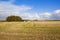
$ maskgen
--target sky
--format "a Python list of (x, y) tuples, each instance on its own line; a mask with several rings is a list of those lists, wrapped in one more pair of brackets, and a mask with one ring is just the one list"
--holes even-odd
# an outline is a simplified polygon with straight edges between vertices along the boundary
[(5, 20), (6, 18), (7, 17), (12, 15), (19, 16), (23, 19), (26, 20), (60, 20), (60, 0), (0, 0), (0, 20)]

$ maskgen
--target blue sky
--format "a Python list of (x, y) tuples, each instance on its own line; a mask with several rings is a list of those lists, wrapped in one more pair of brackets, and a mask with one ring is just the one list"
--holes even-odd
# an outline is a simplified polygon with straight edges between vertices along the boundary
[(14, 4), (19, 5), (23, 5), (23, 4), (27, 5), (32, 6), (34, 7), (35, 11), (44, 12), (48, 11), (48, 12), (58, 9), (60, 9), (60, 0), (16, 0)]
[(3, 20), (1, 19), (6, 19), (6, 17), (12, 15), (16, 15), (22, 17), (24, 19), (33, 20), (37, 19), (38, 20), (60, 20), (60, 0), (0, 0), (0, 19)]

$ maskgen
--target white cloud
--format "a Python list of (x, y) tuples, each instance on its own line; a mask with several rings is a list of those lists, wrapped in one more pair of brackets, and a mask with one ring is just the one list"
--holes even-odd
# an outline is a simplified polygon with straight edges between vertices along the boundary
[[(24, 19), (35, 20), (36, 19), (37, 20), (41, 20), (54, 19), (58, 19), (56, 20), (60, 19), (60, 15), (58, 14), (60, 14), (60, 10), (56, 10), (52, 13), (49, 12), (41, 13), (34, 12), (33, 14), (33, 12), (29, 13), (28, 11), (32, 9), (32, 7), (26, 5), (22, 5), (18, 6), (12, 4), (12, 2), (16, 1), (14, 0), (10, 0), (7, 2), (1, 1), (0, 4), (0, 19), (6, 19), (7, 16), (14, 15), (20, 16)], [(55, 13), (55, 14), (54, 15), (54, 13)], [(57, 14), (57, 15), (56, 16), (56, 14)]]
[(31, 7), (25, 5), (17, 6), (7, 2), (0, 2), (0, 16), (3, 16), (1, 17), (5, 16), (6, 17), (10, 15), (19, 15), (19, 16), (23, 14), (21, 12), (27, 11), (31, 9)]
[(24, 19), (35, 20), (35, 19), (40, 20), (49, 19), (51, 17), (51, 13), (45, 12), (47, 13), (41, 13), (43, 14), (39, 13), (40, 14), (36, 13), (33, 13), (25, 12), (32, 9), (33, 8), (26, 5), (17, 6), (12, 4), (8, 2), (0, 2), (0, 14), (1, 18), (0, 19), (4, 19), (5, 18), (6, 20), (6, 17), (12, 15), (16, 15), (20, 16)]
[(40, 15), (40, 19), (43, 20), (50, 19), (52, 15), (51, 13), (45, 12), (47, 13), (38, 14)]
[(56, 10), (54, 12), (57, 16), (56, 17), (60, 19), (59, 16), (60, 18), (60, 9)]
[(59, 10), (55, 10), (54, 13), (60, 14), (60, 8)]
[(34, 20), (36, 19), (39, 20), (39, 18), (38, 14), (34, 13), (25, 13), (21, 14), (21, 16), (23, 19)]
[(23, 19), (26, 18), (24, 19), (35, 20), (43, 20), (50, 19), (52, 15), (52, 14), (47, 12), (45, 13), (30, 13), (32, 14), (28, 13), (22, 14)]

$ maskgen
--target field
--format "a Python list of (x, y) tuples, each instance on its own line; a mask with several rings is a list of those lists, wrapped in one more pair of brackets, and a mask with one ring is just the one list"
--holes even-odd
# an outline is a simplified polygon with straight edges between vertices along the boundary
[(27, 22), (0, 22), (0, 40), (60, 40), (60, 21), (29, 21)]

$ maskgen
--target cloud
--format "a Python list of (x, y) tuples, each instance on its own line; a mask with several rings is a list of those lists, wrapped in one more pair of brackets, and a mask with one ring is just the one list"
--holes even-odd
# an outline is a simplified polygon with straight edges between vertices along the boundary
[(46, 20), (51, 18), (52, 14), (48, 12), (43, 13), (39, 14), (41, 20)]
[[(18, 6), (12, 4), (8, 2), (0, 2), (0, 19), (6, 19), (7, 16), (14, 15), (20, 16), (24, 19), (33, 20), (41, 20), (50, 19), (52, 15), (52, 14), (48, 12), (42, 13), (38, 13), (36, 12), (32, 13), (34, 12), (30, 13), (26, 11), (33, 9), (32, 8), (32, 7), (26, 5), (22, 5)], [(10, 1), (11, 1), (12, 0), (10, 0)]]
[(51, 18), (52, 14), (48, 12), (44, 13), (28, 13), (22, 14), (23, 19), (26, 18), (24, 19), (35, 20), (46, 20)]
[(30, 11), (32, 11), (33, 8), (31, 6), (25, 5), (17, 5), (19, 6), (12, 4), (15, 0), (10, 0), (8, 1), (0, 1), (0, 19), (2, 20), (3, 19), (7, 19), (5, 18), (11, 15), (14, 15), (22, 17), (22, 19), (23, 19), (27, 20), (25, 19), (32, 20), (60, 20), (60, 8), (59, 10), (55, 10), (52, 12), (51, 13), (49, 12), (40, 13), (36, 12), (32, 12), (30, 14)]
[(54, 10), (53, 13), (52, 19), (56, 20), (60, 20), (60, 9), (56, 10)]
[(37, 13), (27, 13), (29, 12), (21, 14), (21, 17), (26, 20), (37, 20), (35, 19), (39, 20), (39, 17)]
[(7, 16), (14, 15), (19, 15), (19, 16), (23, 14), (21, 12), (27, 11), (32, 9), (32, 8), (26, 5), (22, 5), (18, 6), (12, 4), (8, 2), (0, 2), (0, 18), (6, 18)]
[(60, 8), (59, 10), (55, 10), (54, 12), (58, 14), (60, 14)]

